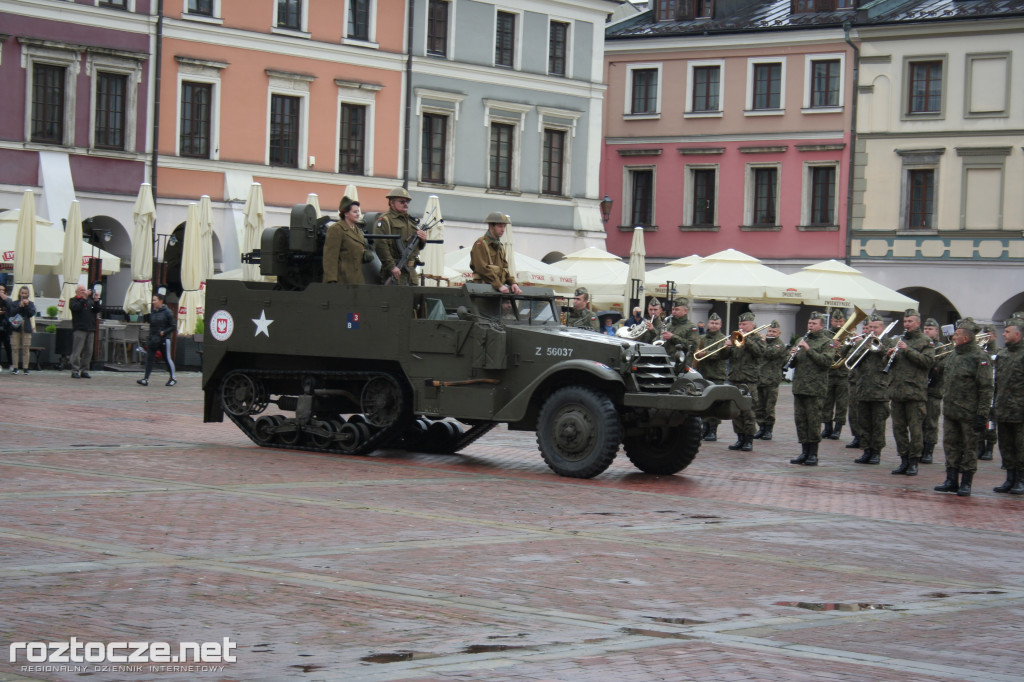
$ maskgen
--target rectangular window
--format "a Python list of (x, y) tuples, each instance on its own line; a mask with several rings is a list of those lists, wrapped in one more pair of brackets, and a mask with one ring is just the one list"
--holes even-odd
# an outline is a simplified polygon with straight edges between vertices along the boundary
[(933, 169), (908, 170), (908, 191), (907, 228), (912, 229), (933, 229), (934, 194), (935, 188), (934, 182), (935, 174)]
[(347, 33), (348, 38), (359, 40), (369, 40), (369, 6), (370, 0), (349, 0), (349, 11)]
[(706, 18), (712, 18), (713, 12), (713, 0), (694, 0), (695, 19)]
[(36, 63), (33, 64), (32, 118), (31, 141), (36, 142), (62, 144), (64, 140), (65, 86), (65, 67)]
[(213, 13), (212, 0), (188, 0), (187, 13), (192, 14), (212, 17)]
[(569, 25), (564, 22), (552, 21), (550, 24), (549, 47), (549, 74), (562, 76), (566, 75), (567, 46)]
[(282, 28), (291, 29), (296, 31), (301, 30), (301, 16), (302, 0), (277, 0), (277, 27)]
[(630, 209), (631, 226), (649, 226), (653, 224), (653, 170), (638, 170), (630, 172), (631, 178), (631, 205)]
[(444, 183), (444, 157), (447, 151), (447, 117), (436, 114), (423, 114), (423, 147), (420, 154), (422, 168), (420, 172), (421, 178), (424, 182)]
[(756, 168), (754, 172), (754, 207), (753, 226), (777, 226), (776, 200), (777, 180), (777, 168)]
[(210, 158), (211, 121), (212, 117), (212, 85), (204, 83), (183, 82), (181, 86), (181, 111), (179, 152), (182, 157)]
[(656, 0), (657, 17), (657, 21), (674, 21), (677, 17), (677, 0)]
[(542, 193), (560, 196), (564, 194), (563, 183), (565, 144), (565, 131), (545, 129), (543, 142)]
[(127, 0), (100, 0), (97, 6), (104, 7), (127, 10)]
[(512, 168), (512, 151), (514, 147), (514, 125), (499, 123), (492, 123), (490, 127), (490, 140), (489, 189), (511, 190)]
[(693, 112), (719, 111), (720, 66), (702, 66), (693, 68)]
[(712, 169), (694, 169), (693, 174), (693, 208), (692, 225), (697, 226), (714, 226), (715, 218), (715, 179), (716, 171)]
[(516, 14), (498, 11), (497, 18), (495, 48), (495, 65), (510, 68), (514, 67), (515, 45), (515, 32)]
[(631, 114), (640, 114), (657, 113), (658, 69), (633, 69), (632, 74), (632, 81)]
[(757, 110), (770, 109), (781, 109), (780, 97), (781, 89), (781, 64), (775, 63), (754, 64), (754, 88), (753, 109)]
[(361, 175), (365, 173), (364, 159), (366, 136), (366, 113), (367, 107), (362, 105), (342, 104), (341, 109), (341, 123), (339, 153), (339, 172)]
[(96, 101), (94, 143), (96, 148), (121, 150), (125, 149), (125, 129), (127, 82), (127, 75), (98, 72), (96, 84)]
[(811, 191), (810, 224), (816, 226), (835, 225), (835, 186), (836, 168), (831, 166), (811, 167)]
[(445, 0), (430, 0), (428, 8), (427, 45), (427, 54), (443, 57), (447, 56), (449, 12), (449, 2)]
[(269, 146), (269, 161), (272, 166), (298, 167), (299, 124), (300, 104), (300, 98), (291, 96), (277, 95), (271, 95), (271, 104), (270, 133)]
[(811, 62), (812, 81), (811, 90), (811, 107), (834, 107), (839, 106), (840, 71), (840, 60), (817, 60)]
[(423, 114), (423, 121), (421, 159), (421, 181), (431, 183), (444, 184), (446, 180), (445, 173), (445, 161), (446, 157), (448, 117), (436, 114)]
[(940, 113), (942, 100), (942, 61), (924, 61), (909, 63), (909, 84), (908, 113)]

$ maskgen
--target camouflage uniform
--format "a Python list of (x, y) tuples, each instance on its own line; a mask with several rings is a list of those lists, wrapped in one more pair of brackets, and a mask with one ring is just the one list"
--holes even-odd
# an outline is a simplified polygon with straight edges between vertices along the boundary
[[(415, 236), (418, 228), (417, 221), (407, 213), (401, 213), (390, 210), (376, 220), (375, 234), (401, 234), (401, 240), (375, 240), (374, 247), (382, 263), (381, 274), (382, 280), (386, 281), (391, 275), (391, 271), (395, 268), (405, 245)], [(414, 269), (420, 250), (423, 246), (421, 240), (413, 250), (399, 278), (399, 284), (419, 285), (419, 276)]]
[[(946, 461), (946, 468), (972, 474), (977, 470), (977, 441), (988, 417), (993, 392), (992, 381), (993, 374), (990, 357), (971, 340), (972, 342), (956, 346), (953, 353), (947, 356), (943, 397), (943, 443)], [(970, 476), (965, 476), (965, 481), (970, 482)]]
[(901, 458), (900, 473), (916, 472), (917, 463), (921, 457), (924, 442), (923, 431), (926, 413), (928, 373), (934, 362), (934, 341), (922, 333), (919, 329), (903, 334), (902, 340), (908, 345), (905, 349), (895, 351), (895, 357), (891, 366), (888, 393), (892, 418), (892, 427), (898, 453)]
[(596, 315), (590, 310), (586, 308), (579, 310), (574, 308), (566, 314), (566, 326), (576, 328), (588, 329), (595, 331), (600, 331), (600, 324)]
[[(727, 365), (722, 353), (718, 353), (705, 360), (696, 360), (696, 368), (704, 378), (717, 384), (727, 384)], [(715, 433), (722, 420), (718, 417), (705, 417), (703, 421), (706, 429), (706, 436)], [(704, 347), (708, 347), (726, 337), (720, 330), (716, 332), (707, 332), (704, 338)]]
[(669, 331), (672, 335), (671, 339), (666, 340), (665, 347), (671, 356), (675, 357), (677, 352), (683, 352), (686, 358), (692, 361), (692, 356), (700, 342), (701, 338), (698, 328), (686, 315), (681, 318), (671, 317), (667, 319), (664, 331)]
[[(837, 440), (840, 436), (842, 428), (846, 423), (849, 400), (849, 370), (842, 364), (836, 368), (830, 368), (828, 374), (828, 385), (826, 394), (822, 404), (822, 417), (825, 427), (821, 434), (823, 438)], [(826, 331), (829, 336), (834, 338), (839, 329)]]
[(858, 416), (858, 437), (865, 454), (854, 462), (865, 464), (879, 464), (881, 451), (885, 446), (885, 428), (889, 413), (888, 390), (890, 376), (882, 371), (887, 361), (884, 351), (873, 352), (862, 349), (865, 355), (851, 372), (853, 379), (852, 396), (857, 405), (856, 411)]
[(765, 348), (759, 368), (757, 408), (755, 415), (756, 420), (761, 427), (761, 438), (767, 440), (771, 439), (775, 421), (775, 414), (780, 384), (783, 378), (782, 367), (788, 358), (788, 349), (781, 338), (765, 339)]
[(819, 430), (821, 402), (827, 392), (828, 380), (827, 372), (834, 359), (834, 342), (822, 329), (808, 334), (804, 338), (809, 348), (798, 350), (791, 361), (794, 372), (792, 388), (794, 399), (794, 414), (799, 442), (804, 446), (801, 456), (790, 462), (795, 463), (813, 465), (817, 464), (817, 445), (821, 439)]
[(941, 414), (944, 376), (944, 367), (949, 356), (945, 355), (941, 357), (936, 357), (928, 375), (928, 381), (926, 419), (923, 429), (924, 447), (924, 453), (930, 456), (938, 440), (938, 425)]
[[(755, 411), (757, 407), (758, 385), (760, 374), (760, 363), (765, 351), (765, 343), (758, 333), (746, 335), (742, 347), (728, 347), (721, 353), (729, 362), (729, 383), (749, 393), (752, 399), (752, 408), (742, 410), (733, 420), (734, 432), (739, 436), (735, 446), (729, 446), (733, 450), (742, 449), (749, 452), (756, 429)], [(740, 317), (740, 321), (753, 321), (753, 314), (746, 313)]]
[[(1013, 343), (1009, 343), (999, 352), (995, 365), (995, 391), (994, 416), (999, 434), (999, 448), (1003, 468), (1007, 470), (1007, 475), (1010, 488), (1005, 491), (997, 490), (997, 492), (1011, 492), (1015, 494), (1024, 494), (1024, 389), (1024, 340)], [(1015, 327), (1024, 324), (1023, 320), (1016, 320)]]
[[(998, 441), (998, 434), (996, 424), (993, 418), (986, 422), (986, 427), (978, 441), (978, 458), (982, 460), (992, 460), (995, 447)], [(989, 357), (994, 360), (998, 350), (995, 333), (990, 327), (986, 327), (981, 331), (990, 334), (989, 339), (986, 343), (980, 346)]]

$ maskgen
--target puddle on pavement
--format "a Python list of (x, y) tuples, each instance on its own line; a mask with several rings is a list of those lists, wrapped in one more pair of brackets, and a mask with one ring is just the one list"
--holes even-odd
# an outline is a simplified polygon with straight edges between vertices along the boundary
[(792, 602), (785, 601), (781, 602), (776, 602), (772, 605), (793, 607), (816, 611), (840, 611), (851, 612), (877, 610), (892, 610), (896, 611), (900, 609), (891, 604), (877, 603), (846, 603), (824, 602), (820, 603), (812, 602)]
[(690, 618), (674, 618), (660, 617), (646, 616), (644, 617), (655, 622), (682, 625), (688, 625), (703, 624), (707, 622)]
[[(449, 653), (432, 653), (409, 651), (373, 654), (359, 658), (361, 661), (369, 663), (391, 663), (432, 658), (453, 654)], [(490, 644), (475, 644), (467, 646), (455, 653), (460, 654), (477, 654), (529, 649), (535, 648), (533, 646), (525, 645)], [(524, 632), (515, 636), (525, 636)]]
[(292, 665), (288, 667), (292, 668), (297, 669), (303, 672), (312, 672), (318, 670), (323, 669), (324, 666), (319, 665), (307, 664), (302, 664), (298, 665)]
[(679, 633), (667, 632), (655, 630), (650, 630), (639, 628), (626, 627), (618, 630), (625, 634), (658, 638), (676, 639), (683, 640), (688, 640), (695, 639), (695, 637)]

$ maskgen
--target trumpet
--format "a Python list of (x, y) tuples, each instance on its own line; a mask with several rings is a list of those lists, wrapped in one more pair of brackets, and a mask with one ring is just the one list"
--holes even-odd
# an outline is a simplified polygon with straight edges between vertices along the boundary
[(848, 369), (854, 369), (869, 352), (880, 352), (884, 347), (882, 340), (892, 329), (898, 322), (894, 320), (878, 335), (870, 334), (866, 335), (844, 360), (840, 361), (833, 365), (834, 368), (840, 362)]
[[(739, 330), (734, 331), (730, 336), (717, 341), (703, 350), (703, 355), (700, 360), (705, 360), (726, 348), (725, 341), (732, 341), (734, 348), (742, 348), (745, 342), (745, 338), (750, 335), (758, 333), (771, 326), (770, 324), (766, 324), (745, 333)], [(715, 349), (707, 352), (710, 348)]]

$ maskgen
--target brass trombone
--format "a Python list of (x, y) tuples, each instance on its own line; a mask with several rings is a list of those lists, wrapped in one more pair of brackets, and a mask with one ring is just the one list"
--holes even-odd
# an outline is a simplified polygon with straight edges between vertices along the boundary
[[(745, 342), (745, 338), (752, 334), (758, 333), (771, 326), (770, 324), (766, 324), (745, 333), (739, 330), (734, 331), (730, 336), (719, 340), (698, 352), (705, 353), (699, 358), (700, 362), (705, 360), (726, 348), (725, 342), (731, 340), (735, 348), (742, 348)], [(709, 352), (709, 349), (714, 349)]]
[(864, 311), (857, 306), (854, 306), (854, 313), (833, 336), (833, 342), (839, 345), (836, 354), (835, 360), (831, 366), (832, 369), (836, 369), (844, 365), (844, 361), (840, 354), (842, 346), (846, 344), (846, 338), (869, 316)]
[[(936, 347), (935, 351), (942, 351), (940, 352), (936, 352), (934, 356), (936, 358), (943, 357), (951, 353), (955, 350), (954, 342), (951, 341)], [(980, 347), (982, 347), (990, 341), (992, 334), (985, 332), (976, 335), (976, 344)]]
[(869, 352), (878, 352), (882, 350), (884, 346), (882, 341), (896, 325), (899, 320), (893, 320), (879, 335), (867, 334), (861, 342), (849, 354), (842, 363), (847, 369), (854, 369)]

